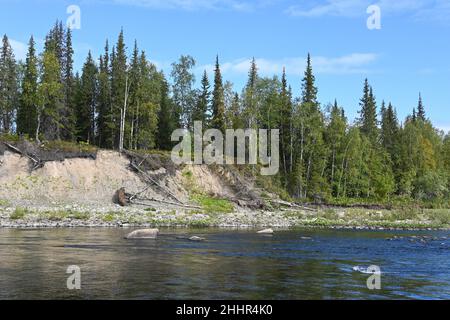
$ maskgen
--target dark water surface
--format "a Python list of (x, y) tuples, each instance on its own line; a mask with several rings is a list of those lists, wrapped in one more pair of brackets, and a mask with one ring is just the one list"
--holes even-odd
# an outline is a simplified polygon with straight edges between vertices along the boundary
[[(0, 229), (0, 299), (229, 299), (411, 299), (450, 299), (450, 239), (441, 239), (424, 243), (407, 239), (389, 241), (385, 239), (394, 236), (421, 236), (448, 237), (450, 232), (388, 231), (343, 231), (300, 229), (276, 232), (274, 236), (258, 235), (253, 231), (245, 231), (210, 229), (204, 230), (162, 229), (158, 240), (127, 240), (123, 238), (131, 229), (76, 229), (18, 230)], [(381, 269), (381, 290), (368, 290), (365, 281), (370, 275), (354, 271), (353, 266), (379, 265)], [(69, 291), (66, 285), (67, 277), (66, 270), (69, 265), (78, 265), (81, 269), (81, 290)], [(205, 242), (193, 242), (178, 238), (184, 235), (197, 235), (207, 238)]]

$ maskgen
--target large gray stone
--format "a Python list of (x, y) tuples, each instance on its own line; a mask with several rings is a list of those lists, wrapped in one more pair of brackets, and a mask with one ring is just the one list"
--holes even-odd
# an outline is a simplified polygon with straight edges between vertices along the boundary
[(272, 229), (268, 228), (270, 229), (266, 229), (256, 232), (259, 234), (272, 234), (274, 233), (273, 229)]
[(125, 238), (128, 239), (156, 239), (159, 232), (159, 230), (157, 229), (139, 229), (141, 230), (136, 230), (128, 234)]

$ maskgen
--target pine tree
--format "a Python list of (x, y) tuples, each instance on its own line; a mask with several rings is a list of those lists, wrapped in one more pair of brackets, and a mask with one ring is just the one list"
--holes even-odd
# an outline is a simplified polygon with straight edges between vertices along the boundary
[(25, 134), (30, 137), (34, 137), (36, 131), (37, 121), (37, 104), (38, 76), (38, 60), (36, 56), (34, 37), (31, 37), (28, 46), (28, 51), (25, 64), (24, 79), (23, 77), (20, 100), (17, 115), (17, 132), (20, 134)]
[(0, 55), (0, 132), (8, 133), (12, 132), (14, 119), (18, 97), (18, 90), (17, 67), (13, 51), (9, 41), (8, 37), (4, 34)]
[(218, 56), (216, 58), (215, 72), (214, 83), (214, 87), (212, 96), (212, 114), (211, 127), (220, 131), (225, 132), (226, 127), (225, 116), (224, 88), (223, 85)]

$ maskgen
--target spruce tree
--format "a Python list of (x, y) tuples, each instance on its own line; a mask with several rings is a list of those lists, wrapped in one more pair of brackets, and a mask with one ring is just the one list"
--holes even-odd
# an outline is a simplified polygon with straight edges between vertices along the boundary
[(310, 54), (308, 52), (307, 60), (307, 64), (302, 83), (302, 103), (304, 104), (308, 103), (317, 107), (318, 106), (317, 97), (317, 91), (318, 91), (315, 85), (315, 77), (312, 70), (312, 66)]
[(62, 138), (69, 140), (73, 140), (75, 135), (75, 113), (74, 96), (73, 89), (74, 91), (73, 68), (73, 55), (74, 53), (72, 45), (72, 36), (70, 28), (68, 28), (65, 35), (65, 44), (63, 50), (63, 59), (62, 64), (64, 95), (64, 107), (62, 111), (63, 112), (62, 116), (63, 120), (64, 131), (62, 134)]
[(11, 133), (13, 129), (14, 116), (18, 98), (18, 90), (17, 67), (13, 51), (9, 41), (8, 37), (4, 34), (0, 55), (0, 132), (7, 133)]
[(259, 80), (258, 71), (255, 58), (253, 58), (251, 64), (248, 74), (248, 79), (245, 87), (243, 93), (243, 97), (244, 111), (243, 116), (245, 120), (246, 124), (248, 128), (256, 129), (258, 126), (257, 119), (260, 118), (259, 111), (257, 107), (256, 87)]
[(111, 109), (111, 93), (109, 63), (109, 45), (107, 39), (104, 50), (104, 54), (99, 59), (100, 63), (99, 67), (98, 84), (98, 106), (97, 129), (97, 138), (96, 140), (99, 146), (103, 148), (113, 148), (113, 143), (110, 133), (112, 129), (109, 125), (113, 124), (110, 122), (112, 114)]
[(36, 56), (34, 37), (31, 37), (28, 46), (28, 51), (25, 64), (24, 77), (22, 83), (20, 102), (18, 106), (17, 117), (17, 133), (27, 135), (30, 137), (34, 137), (37, 124), (37, 103), (38, 75), (38, 60)]
[(198, 95), (196, 106), (193, 113), (193, 121), (202, 121), (204, 127), (208, 126), (209, 119), (210, 105), (210, 85), (208, 77), (206, 70), (205, 69), (201, 82), (201, 86), (199, 96)]
[(116, 45), (112, 50), (110, 62), (111, 66), (111, 106), (110, 119), (108, 125), (111, 131), (111, 139), (113, 144), (113, 148), (119, 148), (120, 136), (121, 112), (123, 111), (125, 104), (126, 93), (129, 85), (128, 80), (128, 71), (126, 51), (126, 47), (124, 39), (124, 33), (121, 29)]
[(280, 131), (280, 151), (282, 166), (282, 171), (284, 174), (283, 183), (286, 188), (288, 181), (287, 177), (290, 173), (291, 163), (291, 139), (292, 117), (292, 103), (290, 95), (287, 81), (285, 68), (283, 68), (282, 78), (281, 82), (280, 103), (280, 121), (279, 125)]
[(359, 122), (360, 129), (361, 133), (367, 137), (372, 144), (377, 143), (378, 135), (377, 116), (376, 103), (372, 88), (369, 84), (367, 79), (365, 79), (363, 92), (363, 96), (360, 101)]
[(426, 116), (425, 109), (423, 105), (422, 97), (420, 93), (419, 94), (418, 106), (417, 111), (417, 116), (420, 120), (424, 121), (426, 120)]
[(215, 72), (214, 83), (214, 87), (212, 97), (212, 114), (211, 127), (220, 131), (225, 132), (226, 127), (225, 116), (224, 90), (220, 68), (219, 59), (217, 55), (216, 59)]
[(46, 140), (60, 140), (61, 118), (60, 119), (61, 113), (63, 94), (63, 87), (60, 80), (60, 65), (54, 51), (49, 49), (44, 52), (41, 63), (41, 72), (40, 81), (38, 87), (38, 103), (37, 117), (38, 119), (35, 137), (39, 141), (41, 132)]
[(95, 143), (95, 130), (97, 102), (98, 86), (97, 77), (98, 69), (89, 50), (88, 56), (82, 70), (79, 96), (76, 121), (77, 135), (78, 140), (90, 143)]
[(158, 115), (158, 124), (156, 140), (158, 148), (162, 150), (170, 150), (172, 147), (171, 136), (173, 131), (178, 127), (178, 123), (179, 117), (174, 113), (175, 106), (169, 95), (169, 85), (165, 79), (163, 78), (161, 85), (161, 94), (160, 109)]

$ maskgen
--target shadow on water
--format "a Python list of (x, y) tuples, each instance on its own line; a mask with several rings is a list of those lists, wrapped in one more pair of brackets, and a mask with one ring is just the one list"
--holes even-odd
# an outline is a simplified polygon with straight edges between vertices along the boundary
[[(450, 298), (450, 241), (431, 241), (426, 244), (407, 241), (386, 241), (388, 237), (419, 235), (448, 236), (448, 232), (415, 232), (349, 231), (300, 229), (275, 232), (273, 236), (257, 235), (254, 231), (222, 230), (218, 229), (196, 230), (164, 229), (157, 240), (125, 240), (124, 236), (131, 230), (124, 229), (91, 229), (7, 230), (0, 230), (0, 299), (97, 299), (347, 299), (406, 299), (410, 298), (437, 299)], [(369, 290), (366, 285), (367, 278), (371, 275), (353, 271), (353, 266), (379, 265), (381, 269), (382, 290)], [(81, 267), (81, 290), (68, 290), (66, 286), (67, 276), (66, 270), (71, 264)], [(186, 238), (194, 234), (207, 239), (201, 242), (189, 242)]]

